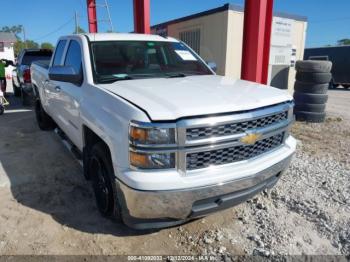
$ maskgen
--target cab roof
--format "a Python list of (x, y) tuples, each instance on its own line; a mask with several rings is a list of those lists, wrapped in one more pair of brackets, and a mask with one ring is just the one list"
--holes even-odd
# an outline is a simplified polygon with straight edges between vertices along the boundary
[(163, 37), (158, 35), (146, 34), (126, 33), (91, 33), (87, 34), (83, 34), (90, 39), (90, 41), (142, 41), (160, 41), (165, 42), (163, 41), (173, 42), (177, 42), (179, 41), (174, 38), (170, 37)]

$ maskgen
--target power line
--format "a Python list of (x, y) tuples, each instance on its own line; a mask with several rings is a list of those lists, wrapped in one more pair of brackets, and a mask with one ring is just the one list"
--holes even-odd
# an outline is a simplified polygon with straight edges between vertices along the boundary
[(44, 35), (33, 40), (34, 41), (40, 40), (49, 36), (59, 31), (69, 24), (74, 20), (74, 16), (72, 17), (66, 22), (60, 26), (56, 29)]

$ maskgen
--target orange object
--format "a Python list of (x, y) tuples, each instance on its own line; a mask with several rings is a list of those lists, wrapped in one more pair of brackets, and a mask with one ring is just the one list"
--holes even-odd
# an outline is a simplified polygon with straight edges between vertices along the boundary
[(130, 152), (130, 164), (134, 166), (141, 167), (147, 167), (149, 165), (148, 158), (146, 155), (137, 153), (135, 152)]
[(147, 136), (148, 136), (146, 131), (145, 129), (141, 129), (136, 127), (131, 127), (130, 134), (130, 138), (131, 136), (132, 140), (136, 140), (145, 141), (147, 140)]

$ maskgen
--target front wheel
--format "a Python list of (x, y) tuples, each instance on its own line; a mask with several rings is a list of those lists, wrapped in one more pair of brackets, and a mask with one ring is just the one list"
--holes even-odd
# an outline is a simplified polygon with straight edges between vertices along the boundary
[(45, 112), (39, 99), (37, 99), (37, 101), (35, 103), (35, 113), (37, 122), (40, 129), (45, 131), (49, 131), (54, 129), (56, 125), (55, 124), (55, 123), (49, 115)]
[(111, 218), (117, 221), (121, 221), (120, 208), (117, 198), (117, 193), (112, 163), (109, 151), (106, 145), (101, 142), (97, 142), (91, 149), (88, 160), (88, 168), (92, 182), (93, 189), (95, 194), (96, 202), (98, 208), (100, 212), (103, 216)]

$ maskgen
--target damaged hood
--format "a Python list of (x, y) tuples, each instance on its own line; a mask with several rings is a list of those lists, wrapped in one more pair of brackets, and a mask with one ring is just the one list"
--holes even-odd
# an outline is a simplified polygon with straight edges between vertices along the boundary
[(152, 121), (169, 120), (174, 120), (185, 117), (225, 113), (253, 109), (276, 104), (283, 102), (293, 100), (287, 91), (282, 90), (252, 82), (214, 75), (207, 75), (205, 76), (190, 76), (182, 78), (159, 78), (118, 81), (110, 84), (101, 84), (99, 86), (131, 102), (146, 111)]

